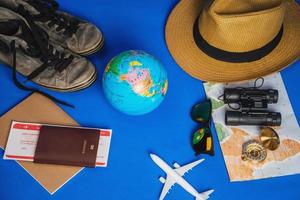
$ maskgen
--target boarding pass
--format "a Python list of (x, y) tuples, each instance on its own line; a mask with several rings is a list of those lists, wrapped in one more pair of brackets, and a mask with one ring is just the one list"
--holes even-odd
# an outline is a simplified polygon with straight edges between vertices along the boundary
[[(33, 162), (40, 129), (41, 126), (46, 124), (28, 123), (13, 121), (11, 125), (9, 136), (4, 155), (2, 159), (11, 160), (28, 161)], [(99, 130), (100, 137), (97, 154), (96, 163), (96, 167), (107, 167), (111, 138), (112, 134), (112, 130), (108, 129), (96, 129)], [(65, 126), (58, 126), (61, 127), (67, 127)], [(50, 125), (47, 124), (47, 126), (52, 126)]]

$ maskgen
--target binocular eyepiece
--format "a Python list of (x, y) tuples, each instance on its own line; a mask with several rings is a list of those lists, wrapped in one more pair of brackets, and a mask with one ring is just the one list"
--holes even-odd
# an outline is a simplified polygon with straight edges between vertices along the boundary
[(264, 102), (267, 104), (274, 104), (278, 102), (278, 90), (269, 89), (263, 90), (259, 89), (239, 88), (226, 88), (224, 91), (224, 103), (228, 104), (232, 103), (249, 102)]

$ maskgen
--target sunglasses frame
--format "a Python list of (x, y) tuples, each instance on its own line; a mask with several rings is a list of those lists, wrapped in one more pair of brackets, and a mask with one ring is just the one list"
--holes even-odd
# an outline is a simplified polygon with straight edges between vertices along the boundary
[[(206, 100), (206, 101), (199, 103), (193, 106), (191, 113), (191, 116), (192, 120), (199, 124), (200, 127), (193, 133), (192, 140), (193, 150), (194, 148), (195, 154), (196, 156), (202, 153), (200, 151), (199, 153), (196, 149), (195, 151), (194, 145), (197, 145), (193, 143), (193, 140), (196, 133), (201, 129), (202, 129), (206, 128), (208, 131), (204, 133), (207, 137), (207, 133), (212, 139), (211, 125), (212, 117), (212, 101), (209, 99)], [(208, 119), (204, 122), (199, 122), (201, 121), (196, 120), (192, 117), (193, 109), (195, 109), (195, 107), (204, 103), (207, 103), (207, 101), (210, 105), (210, 107)], [(213, 141), (211, 141), (212, 143), (211, 150), (209, 152), (205, 152), (208, 154), (212, 156), (214, 155), (213, 145)], [(200, 143), (200, 142), (202, 139), (198, 142)]]

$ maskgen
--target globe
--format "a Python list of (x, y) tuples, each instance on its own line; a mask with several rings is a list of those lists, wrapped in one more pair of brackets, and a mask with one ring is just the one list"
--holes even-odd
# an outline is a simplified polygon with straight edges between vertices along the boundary
[(129, 115), (140, 115), (148, 113), (152, 111), (160, 105), (166, 95), (168, 84), (167, 73), (159, 60), (143, 51), (130, 50), (122, 53), (112, 59), (107, 66), (103, 75), (103, 88), (106, 98), (113, 107), (122, 112)]

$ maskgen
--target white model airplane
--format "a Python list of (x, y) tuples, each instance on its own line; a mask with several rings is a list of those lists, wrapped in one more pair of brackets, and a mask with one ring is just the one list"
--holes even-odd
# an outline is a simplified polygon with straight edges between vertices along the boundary
[(199, 164), (205, 160), (203, 159), (199, 160), (181, 167), (176, 162), (174, 165), (175, 169), (173, 169), (160, 158), (156, 155), (154, 154), (150, 154), (151, 159), (164, 171), (167, 175), (166, 179), (162, 177), (159, 178), (160, 182), (164, 184), (164, 188), (163, 189), (160, 197), (159, 200), (163, 200), (166, 195), (175, 183), (179, 184), (179, 185), (196, 198), (196, 200), (205, 200), (209, 198), (209, 195), (215, 190), (210, 190), (200, 193), (196, 192), (198, 191), (192, 187), (182, 176)]

